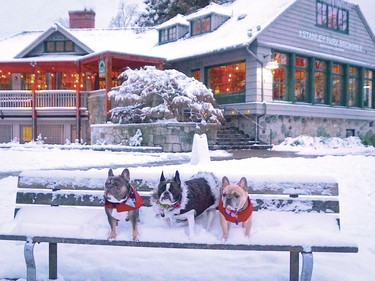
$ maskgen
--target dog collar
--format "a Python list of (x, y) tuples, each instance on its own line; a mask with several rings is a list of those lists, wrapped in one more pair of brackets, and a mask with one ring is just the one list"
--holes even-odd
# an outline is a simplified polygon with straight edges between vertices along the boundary
[(237, 226), (239, 222), (243, 222), (247, 220), (251, 215), (253, 211), (253, 206), (250, 200), (250, 198), (248, 198), (248, 205), (246, 209), (236, 210), (231, 210), (224, 208), (222, 199), (220, 199), (219, 205), (219, 209), (220, 213), (224, 216), (226, 220), (236, 224)]
[(118, 211), (116, 212), (121, 212), (135, 210), (139, 208), (143, 205), (144, 201), (144, 200), (133, 186), (129, 185), (130, 190), (128, 196), (124, 198), (124, 199), (117, 203), (111, 202), (106, 199), (105, 200), (104, 204), (106, 208), (112, 209), (116, 209)]

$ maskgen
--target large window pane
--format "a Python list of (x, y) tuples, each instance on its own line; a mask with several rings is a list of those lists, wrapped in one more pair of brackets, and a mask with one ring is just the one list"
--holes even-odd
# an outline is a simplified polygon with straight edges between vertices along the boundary
[(348, 95), (349, 93), (348, 101), (348, 105), (351, 106), (358, 106), (358, 69), (353, 67), (350, 67), (349, 70), (349, 76), (350, 74), (349, 81), (349, 88)]
[(296, 67), (295, 76), (295, 98), (294, 96), (295, 101), (307, 101), (306, 91), (308, 72), (308, 60), (305, 58), (300, 57), (296, 57), (295, 63)]
[(287, 54), (278, 52), (274, 52), (273, 58), (276, 60), (279, 65), (279, 68), (274, 70), (273, 73), (273, 99), (276, 100), (286, 100), (288, 99), (287, 90), (287, 83), (288, 79), (287, 75), (287, 71), (288, 63), (287, 65), (288, 58)]
[(246, 73), (246, 65), (244, 61), (240, 63), (230, 64), (217, 66), (208, 68), (207, 75), (208, 73), (208, 87), (212, 89), (215, 95), (217, 95), (236, 92), (245, 91)]
[(372, 84), (373, 72), (370, 70), (365, 70), (364, 80), (363, 99), (363, 106), (366, 107), (371, 108), (372, 106), (372, 96), (373, 82)]
[(315, 85), (314, 102), (317, 103), (325, 103), (325, 99), (327, 87), (326, 83), (327, 77), (327, 66), (326, 62), (320, 60), (316, 60), (315, 62), (315, 66), (314, 81)]

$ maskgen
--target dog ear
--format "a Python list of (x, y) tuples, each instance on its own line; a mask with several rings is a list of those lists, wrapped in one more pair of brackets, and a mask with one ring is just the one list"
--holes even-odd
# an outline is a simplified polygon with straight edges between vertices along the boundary
[(123, 177), (126, 181), (130, 181), (130, 173), (128, 169), (124, 169), (121, 175), (121, 177)]
[(160, 179), (160, 183), (161, 182), (165, 181), (165, 177), (164, 176), (163, 171), (162, 171)]
[(174, 181), (178, 183), (179, 185), (181, 183), (179, 173), (180, 172), (176, 171), (174, 179)]
[(222, 186), (223, 188), (230, 184), (229, 181), (229, 180), (225, 175), (222, 180)]
[(242, 188), (247, 192), (248, 192), (248, 186), (247, 181), (245, 177), (242, 177), (238, 183), (238, 185)]
[(114, 171), (110, 168), (108, 172), (108, 176), (112, 176), (110, 177), (114, 176), (113, 172)]

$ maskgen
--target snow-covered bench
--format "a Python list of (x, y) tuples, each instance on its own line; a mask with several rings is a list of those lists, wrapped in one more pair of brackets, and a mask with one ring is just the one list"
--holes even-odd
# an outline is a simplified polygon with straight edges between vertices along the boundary
[[(130, 228), (127, 224), (120, 231), (116, 241), (110, 242), (106, 239), (108, 227), (103, 208), (103, 187), (106, 177), (106, 171), (32, 171), (22, 172), (19, 176), (14, 227), (7, 233), (0, 234), (0, 240), (26, 241), (24, 251), (27, 270), (27, 280), (36, 280), (36, 270), (33, 246), (37, 243), (49, 243), (49, 279), (57, 279), (57, 244), (72, 244), (191, 249), (218, 250), (277, 251), (290, 252), (290, 280), (311, 280), (313, 265), (313, 252), (358, 253), (358, 247), (340, 231), (338, 189), (338, 184), (332, 179), (312, 176), (278, 177), (246, 175), (249, 186), (251, 199), (255, 210), (251, 238), (244, 238), (241, 228), (234, 225), (230, 231), (230, 238), (227, 243), (220, 243), (221, 232), (218, 217), (214, 221), (214, 225), (210, 231), (198, 231), (204, 224), (198, 220), (196, 228), (197, 234), (191, 239), (182, 237), (181, 230), (168, 229), (154, 216), (152, 208), (148, 208), (151, 189), (158, 183), (159, 171), (154, 174), (140, 169), (131, 171), (133, 183), (145, 199), (145, 207), (141, 207), (141, 242), (132, 242), (130, 236)], [(234, 181), (241, 175), (225, 175)], [(301, 275), (299, 269), (300, 253), (302, 257)], [(163, 233), (160, 237), (154, 233)], [(184, 173), (185, 177), (189, 177), (188, 173)], [(223, 177), (218, 172), (217, 177)], [(142, 223), (143, 218), (148, 222)], [(175, 231), (180, 231), (177, 236)]]

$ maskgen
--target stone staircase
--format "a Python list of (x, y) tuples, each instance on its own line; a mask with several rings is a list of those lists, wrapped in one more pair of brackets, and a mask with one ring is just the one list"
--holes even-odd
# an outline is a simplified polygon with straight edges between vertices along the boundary
[(259, 149), (267, 149), (272, 148), (272, 146), (250, 138), (248, 134), (246, 134), (241, 130), (234, 126), (223, 126), (218, 130), (216, 143), (212, 145), (208, 145), (210, 150), (224, 150)]

